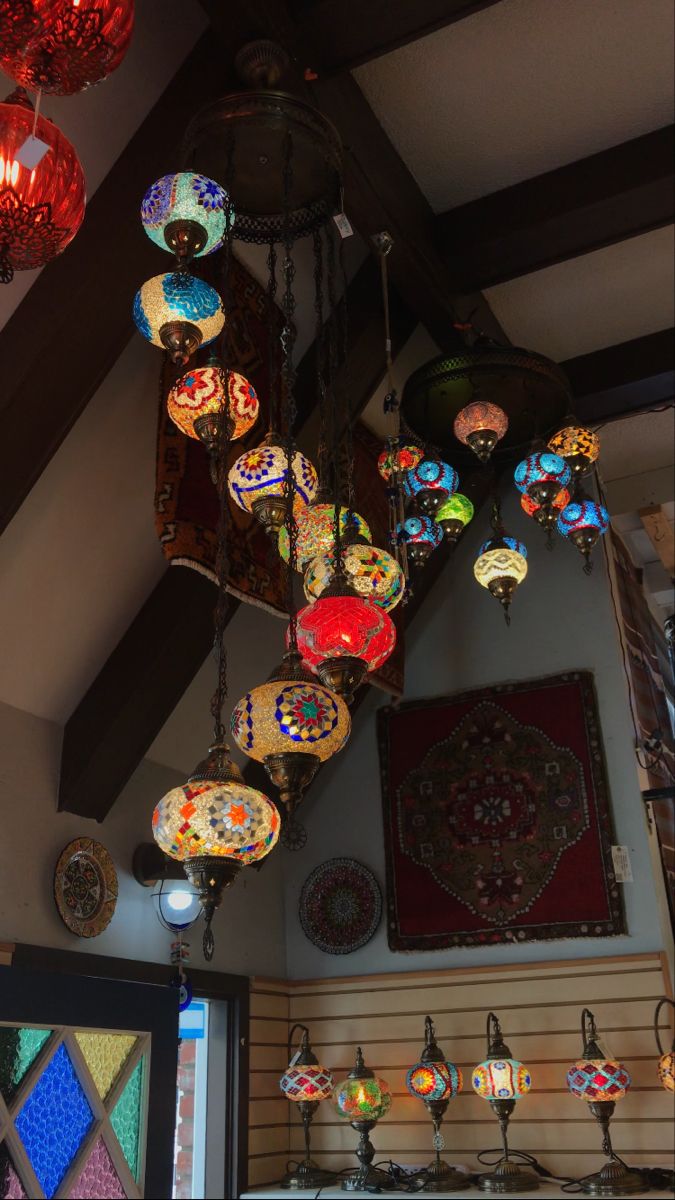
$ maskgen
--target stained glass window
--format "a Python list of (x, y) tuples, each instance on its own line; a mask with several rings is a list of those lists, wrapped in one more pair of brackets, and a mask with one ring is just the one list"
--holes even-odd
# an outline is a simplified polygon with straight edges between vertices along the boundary
[(125, 1200), (126, 1194), (103, 1139), (99, 1137), (75, 1185), (69, 1193), (71, 1200), (90, 1200), (93, 1196), (100, 1200)]
[(8, 1151), (4, 1144), (0, 1144), (0, 1200), (24, 1200), (27, 1195), (15, 1170)]
[(50, 1036), (52, 1030), (34, 1028), (5, 1026), (0, 1028), (0, 1091), (8, 1103), (12, 1099), (31, 1065)]
[(100, 1096), (105, 1099), (118, 1076), (130, 1052), (137, 1040), (135, 1036), (123, 1034), (96, 1033), (80, 1031), (75, 1035)]
[(143, 1078), (143, 1060), (140, 1060), (124, 1089), (111, 1115), (111, 1123), (121, 1145), (130, 1170), (136, 1180), (138, 1175), (140, 1122)]
[(15, 1119), (16, 1128), (22, 1140), (34, 1171), (46, 1196), (52, 1197), (64, 1176), (93, 1120), (93, 1114), (65, 1047), (62, 1043), (39, 1078)]

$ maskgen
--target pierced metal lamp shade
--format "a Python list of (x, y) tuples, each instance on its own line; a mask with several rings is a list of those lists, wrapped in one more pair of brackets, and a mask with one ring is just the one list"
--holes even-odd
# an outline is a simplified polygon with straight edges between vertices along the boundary
[(280, 819), (276, 807), (264, 794), (242, 783), (205, 781), (191, 783), (172, 789), (157, 803), (152, 820), (153, 836), (164, 853), (181, 862), (205, 856), (232, 859), (244, 865), (260, 860), (272, 850), (279, 837)]
[[(387, 552), (371, 545), (352, 544), (342, 550), (342, 560), (347, 581), (356, 592), (387, 612), (393, 610), (402, 598), (405, 590), (405, 579), (400, 564)], [(335, 555), (332, 550), (313, 559), (307, 568), (304, 579), (305, 597), (311, 602), (319, 598), (335, 578)]]
[(569, 424), (560, 429), (548, 442), (548, 447), (551, 452), (565, 459), (575, 476), (581, 476), (588, 473), (598, 458), (600, 450), (600, 440), (597, 434), (585, 427), (575, 424)]
[[(335, 505), (316, 501), (307, 505), (297, 515), (297, 555), (296, 568), (301, 571), (313, 559), (332, 550), (334, 545), (335, 523)], [(369, 542), (371, 541), (371, 533), (366, 521), (357, 513), (352, 513), (346, 508), (340, 508), (340, 524), (341, 536), (347, 533), (355, 534)], [(285, 525), (279, 531), (278, 549), (282, 559), (288, 563), (290, 554), (289, 534)], [(350, 527), (350, 515), (354, 525)]]
[(407, 518), (398, 528), (399, 535), (404, 537), (410, 561), (415, 565), (421, 565), (440, 544), (443, 539), (443, 529), (426, 515), (415, 515)]
[(154, 345), (169, 350), (175, 361), (185, 362), (198, 346), (213, 341), (223, 328), (225, 317), (220, 296), (214, 289), (200, 279), (183, 272), (171, 272), (149, 279), (137, 293), (133, 305), (133, 318), (139, 332)]
[(146, 192), (141, 205), (141, 218), (144, 229), (149, 238), (164, 250), (178, 251), (182, 234), (192, 233), (194, 237), (190, 256), (203, 256), (219, 248), (225, 234), (229, 205), (227, 194), (219, 184), (203, 175), (188, 171), (163, 176), (154, 182)]
[(393, 450), (387, 447), (382, 451), (378, 458), (378, 471), (383, 479), (388, 482), (395, 468), (401, 475), (417, 466), (423, 458), (423, 450), (415, 444), (404, 444)]
[(615, 1101), (624, 1098), (631, 1085), (630, 1075), (623, 1065), (612, 1060), (598, 1059), (589, 1060), (582, 1058), (571, 1067), (567, 1074), (567, 1087), (573, 1095), (590, 1103), (600, 1101)]
[[(252, 512), (257, 501), (270, 497), (284, 498), (288, 461), (286, 448), (271, 435), (258, 447), (247, 451), (238, 458), (230, 470), (228, 481), (230, 494), (237, 505), (245, 511)], [(301, 452), (296, 450), (292, 458), (296, 505), (302, 508), (312, 500), (317, 491), (318, 481), (315, 469), (311, 463)]]
[(529, 1092), (532, 1084), (530, 1070), (520, 1062), (510, 1058), (503, 1059), (488, 1059), (476, 1066), (472, 1073), (472, 1085), (475, 1092), (484, 1099), (493, 1100), (518, 1100)]
[(233, 423), (230, 439), (234, 440), (243, 436), (254, 426), (259, 414), (259, 402), (255, 389), (243, 375), (232, 371), (228, 372), (228, 386), (226, 390), (225, 371), (219, 366), (208, 365), (194, 368), (185, 373), (169, 391), (167, 402), (168, 413), (176, 426), (188, 436), (199, 440), (200, 435), (195, 426), (199, 427), (200, 419), (225, 413)]
[(312, 683), (272, 681), (261, 685), (245, 695), (233, 709), (231, 726), (234, 741), (249, 757), (261, 762), (268, 756), (294, 752), (307, 753), (325, 761), (341, 749), (348, 739), (351, 728), (351, 720), (347, 706), (342, 699), (317, 682)]

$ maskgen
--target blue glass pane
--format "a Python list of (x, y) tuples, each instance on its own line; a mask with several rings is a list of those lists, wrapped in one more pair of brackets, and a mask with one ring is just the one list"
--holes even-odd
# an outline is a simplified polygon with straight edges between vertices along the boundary
[(24, 1144), (34, 1170), (46, 1197), (51, 1198), (58, 1188), (93, 1120), (93, 1114), (73, 1067), (65, 1046), (61, 1045), (32, 1090), (15, 1120), (15, 1124)]

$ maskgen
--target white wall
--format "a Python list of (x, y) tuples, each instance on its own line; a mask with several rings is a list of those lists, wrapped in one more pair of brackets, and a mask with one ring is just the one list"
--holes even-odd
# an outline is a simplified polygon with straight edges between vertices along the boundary
[[(516, 496), (509, 496), (503, 513), (510, 531), (528, 544), (530, 573), (513, 601), (511, 628), (505, 626), (499, 604), (473, 580), (472, 567), (477, 548), (488, 532), (485, 511), (479, 515), (416, 617), (406, 648), (406, 699), (441, 695), (509, 680), (529, 679), (571, 669), (591, 669), (595, 675), (617, 841), (630, 847), (634, 882), (624, 888), (629, 935), (616, 938), (550, 941), (517, 946), (518, 962), (651, 951), (662, 947), (644, 813), (637, 782), (629, 710), (602, 550), (596, 551), (594, 573), (586, 578), (578, 553), (558, 539), (555, 551), (546, 552), (543, 532), (519, 510)], [(384, 853), (379, 772), (374, 716), (384, 699), (376, 692), (362, 706), (349, 747), (322, 772), (306, 803), (304, 815), (309, 841), (301, 855), (284, 857), (289, 976), (297, 978), (497, 964), (514, 961), (514, 949), (504, 946), (405, 954), (388, 951), (385, 920), (370, 943), (350, 956), (325, 956), (305, 938), (296, 915), (301, 885), (314, 866), (337, 854), (355, 857), (373, 869), (384, 891)]]
[[(131, 875), (131, 857), (137, 842), (150, 839), (150, 818), (155, 803), (168, 789), (184, 781), (176, 771), (146, 759), (141, 764), (103, 824), (56, 811), (62, 734), (58, 725), (0, 703), (0, 810), (3, 814), (3, 828), (0, 840), (0, 941), (21, 942), (72, 950), (169, 964), (170, 934), (159, 925), (149, 889), (141, 887)], [(246, 871), (226, 894), (213, 924), (217, 947), (211, 969), (235, 973), (281, 975), (285, 973), (284, 931), (281, 858), (278, 851), (260, 871)], [(69, 932), (58, 916), (53, 897), (53, 871), (60, 852), (70, 839), (87, 835), (101, 842), (110, 852), (118, 873), (119, 897), (114, 917), (105, 932), (95, 939), (80, 939)], [(188, 934), (194, 968), (204, 967), (201, 951), (201, 922)]]

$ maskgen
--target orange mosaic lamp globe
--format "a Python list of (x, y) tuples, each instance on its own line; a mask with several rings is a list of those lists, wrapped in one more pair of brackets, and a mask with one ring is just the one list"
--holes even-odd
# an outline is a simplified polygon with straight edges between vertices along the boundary
[[(41, 116), (35, 119), (31, 102), (21, 88), (16, 90), (0, 107), (0, 282), (10, 283), (16, 270), (29, 270), (41, 267), (61, 253), (78, 232), (85, 213), (85, 180), (77, 154), (68, 140), (52, 122)], [(26, 143), (33, 136), (34, 123), (36, 137), (47, 149), (37, 148), (34, 158), (27, 154)]]
[(385, 482), (389, 482), (394, 471), (402, 476), (408, 471), (414, 469), (421, 461), (424, 456), (422, 448), (414, 444), (408, 444), (398, 445), (388, 444), (379, 456), (377, 464), (379, 473)]
[(462, 408), (455, 418), (453, 429), (458, 440), (471, 448), (481, 462), (487, 462), (497, 444), (505, 435), (508, 429), (508, 419), (506, 413), (497, 405), (482, 401), (476, 401)]
[(167, 399), (167, 409), (170, 417), (180, 431), (191, 438), (202, 440), (209, 447), (217, 439), (223, 417), (227, 420), (229, 427), (228, 434), (231, 441), (241, 438), (255, 425), (259, 414), (259, 403), (256, 391), (246, 378), (238, 372), (230, 371), (226, 373), (218, 363), (212, 362), (204, 366), (191, 369), (182, 376), (170, 390)]
[[(9, 5), (10, 13), (13, 8), (17, 17), (12, 24), (0, 13), (0, 33), (7, 27), (8, 39), (0, 42), (0, 68), (27, 89), (64, 96), (75, 94), (109, 76), (121, 63), (129, 47), (134, 23), (134, 0), (29, 0), (12, 0)], [(29, 10), (32, 18), (19, 19)]]
[(552, 453), (565, 459), (574, 477), (578, 478), (589, 473), (599, 456), (600, 448), (600, 440), (597, 434), (590, 429), (572, 421), (559, 430), (548, 442), (548, 448)]
[(657, 1004), (654, 1017), (654, 1030), (656, 1042), (660, 1057), (659, 1057), (657, 1070), (659, 1081), (664, 1089), (672, 1093), (675, 1092), (675, 1037), (673, 1037), (670, 1050), (666, 1052), (663, 1051), (659, 1029), (659, 1018), (662, 1007), (667, 1004), (675, 1010), (675, 1002), (668, 997), (662, 997)]

